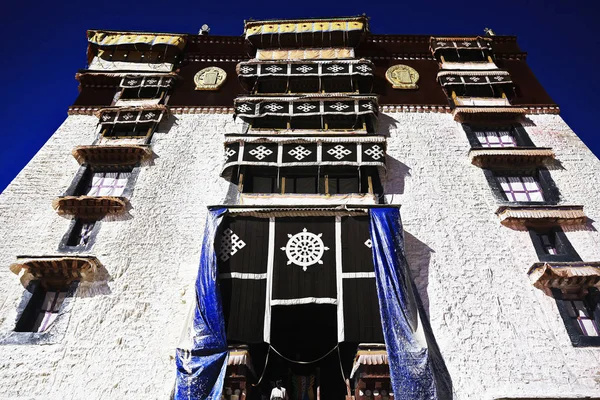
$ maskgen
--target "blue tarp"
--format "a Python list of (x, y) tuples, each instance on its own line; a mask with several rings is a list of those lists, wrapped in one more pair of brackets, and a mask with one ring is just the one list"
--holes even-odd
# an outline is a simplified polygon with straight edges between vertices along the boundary
[(437, 400), (435, 381), (427, 347), (416, 339), (414, 333), (419, 322), (418, 311), (414, 297), (406, 260), (404, 253), (403, 230), (398, 208), (375, 208), (370, 210), (370, 231), (380, 312), (384, 337), (387, 350), (393, 391), (396, 400)]
[(214, 240), (218, 226), (226, 209), (222, 208), (209, 211), (203, 241), (199, 270), (195, 286), (197, 306), (194, 311), (193, 324), (192, 349), (178, 349), (176, 354), (177, 376), (174, 399), (197, 400), (221, 400), (223, 386), (227, 365), (227, 346), (224, 319), (217, 279), (217, 258), (214, 248)]

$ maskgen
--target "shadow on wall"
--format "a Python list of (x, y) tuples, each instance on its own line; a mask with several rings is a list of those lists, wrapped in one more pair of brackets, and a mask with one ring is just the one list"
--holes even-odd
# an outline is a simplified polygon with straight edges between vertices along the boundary
[(398, 160), (388, 155), (386, 158), (386, 173), (384, 189), (384, 193), (391, 195), (399, 194), (400, 195), (405, 193), (406, 178), (411, 176), (409, 167)]
[(391, 131), (397, 127), (398, 121), (391, 117), (387, 115), (380, 113), (378, 119), (377, 130), (377, 134), (387, 137), (391, 137)]
[(420, 298), (427, 317), (429, 318), (429, 302), (427, 289), (428, 287), (428, 277), (431, 254), (435, 252), (424, 243), (405, 230), (404, 235), (405, 252), (411, 276)]
[(410, 272), (413, 287), (413, 291), (423, 326), (432, 367), (433, 367), (436, 385), (437, 395), (437, 400), (449, 400), (453, 399), (453, 387), (451, 378), (432, 331), (429, 320), (428, 278), (430, 259), (434, 250), (411, 234), (405, 231), (404, 234), (405, 252)]

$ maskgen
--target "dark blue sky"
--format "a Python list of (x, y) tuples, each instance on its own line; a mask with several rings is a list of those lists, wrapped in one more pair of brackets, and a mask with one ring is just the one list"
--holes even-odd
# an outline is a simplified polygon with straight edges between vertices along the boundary
[(594, 108), (598, 106), (600, 65), (599, 46), (600, 24), (593, 0), (504, 1), (398, 1), (350, 0), (218, 1), (121, 1), (79, 2), (67, 1), (40, 2), (7, 0), (2, 7), (3, 18), (0, 27), (2, 58), (0, 65), (5, 89), (0, 110), (3, 123), (2, 142), (0, 149), (0, 191), (6, 187), (65, 119), (67, 109), (77, 96), (76, 70), (86, 67), (86, 29), (140, 30), (164, 32), (196, 33), (201, 25), (207, 23), (215, 35), (242, 35), (244, 19), (282, 18), (356, 15), (366, 13), (371, 19), (371, 30), (375, 33), (416, 34), (482, 34), (485, 27), (491, 27), (499, 34), (516, 34), (521, 48), (528, 53), (528, 63), (549, 94), (561, 108), (563, 118), (595, 153), (600, 155), (600, 142)]

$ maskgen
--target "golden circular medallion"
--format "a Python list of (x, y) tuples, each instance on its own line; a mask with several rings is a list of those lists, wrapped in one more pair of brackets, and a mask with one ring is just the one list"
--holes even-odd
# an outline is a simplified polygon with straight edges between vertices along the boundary
[(194, 77), (194, 82), (196, 86), (195, 90), (218, 90), (225, 81), (227, 76), (226, 72), (222, 69), (217, 67), (208, 67), (199, 71)]
[(417, 71), (413, 68), (406, 65), (397, 64), (391, 67), (387, 70), (385, 75), (387, 80), (391, 83), (394, 89), (418, 89), (417, 83), (419, 79), (419, 75)]

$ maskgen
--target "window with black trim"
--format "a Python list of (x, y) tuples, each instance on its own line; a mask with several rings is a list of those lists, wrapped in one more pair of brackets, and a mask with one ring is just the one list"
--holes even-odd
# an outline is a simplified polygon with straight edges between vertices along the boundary
[(155, 129), (156, 125), (155, 123), (135, 123), (131, 124), (107, 124), (102, 126), (101, 133), (102, 137), (110, 139), (149, 139)]
[(325, 166), (320, 168), (314, 167), (276, 168), (258, 167), (245, 166), (242, 171), (238, 183), (243, 193), (274, 193), (331, 194), (370, 193), (380, 194), (382, 190), (378, 172), (376, 167), (337, 167)]
[(575, 293), (555, 288), (552, 289), (552, 294), (556, 301), (557, 307), (563, 320), (565, 327), (574, 347), (600, 346), (600, 293), (596, 287), (591, 287)]
[(515, 147), (535, 147), (529, 136), (524, 128), (521, 124), (499, 125), (488, 125), (468, 124), (464, 123), (463, 127), (472, 148), (492, 148)]
[(33, 332), (42, 333), (46, 331), (51, 327), (58, 317), (65, 299), (73, 288), (65, 287), (58, 287), (52, 288), (44, 286), (39, 281), (29, 287), (33, 292), (14, 329), (17, 332)]
[(115, 197), (127, 197), (129, 192), (128, 188), (133, 174), (133, 167), (118, 167), (90, 166), (85, 166), (82, 173), (78, 174), (80, 176), (75, 178), (74, 185), (67, 191), (66, 195), (85, 196), (95, 196), (102, 197), (106, 196)]
[(258, 118), (252, 121), (249, 126), (253, 129), (276, 129), (280, 130), (287, 129), (310, 130), (341, 131), (364, 130), (368, 132), (373, 132), (373, 128), (367, 118), (361, 115), (328, 115), (322, 116), (321, 115), (306, 117), (295, 117), (295, 118), (271, 116), (267, 118)]
[(119, 100), (142, 100), (163, 99), (168, 91), (168, 88), (162, 87), (138, 87), (136, 88), (123, 88), (120, 95)]
[(494, 170), (484, 169), (484, 173), (493, 192), (497, 199), (502, 203), (521, 205), (531, 204), (550, 205), (557, 204), (560, 197), (558, 190), (547, 169), (543, 168), (525, 168), (517, 170)]
[(530, 228), (529, 233), (533, 244), (540, 261), (552, 262), (575, 261), (581, 261), (580, 257), (571, 244), (564, 232), (560, 227), (550, 227), (546, 228)]

